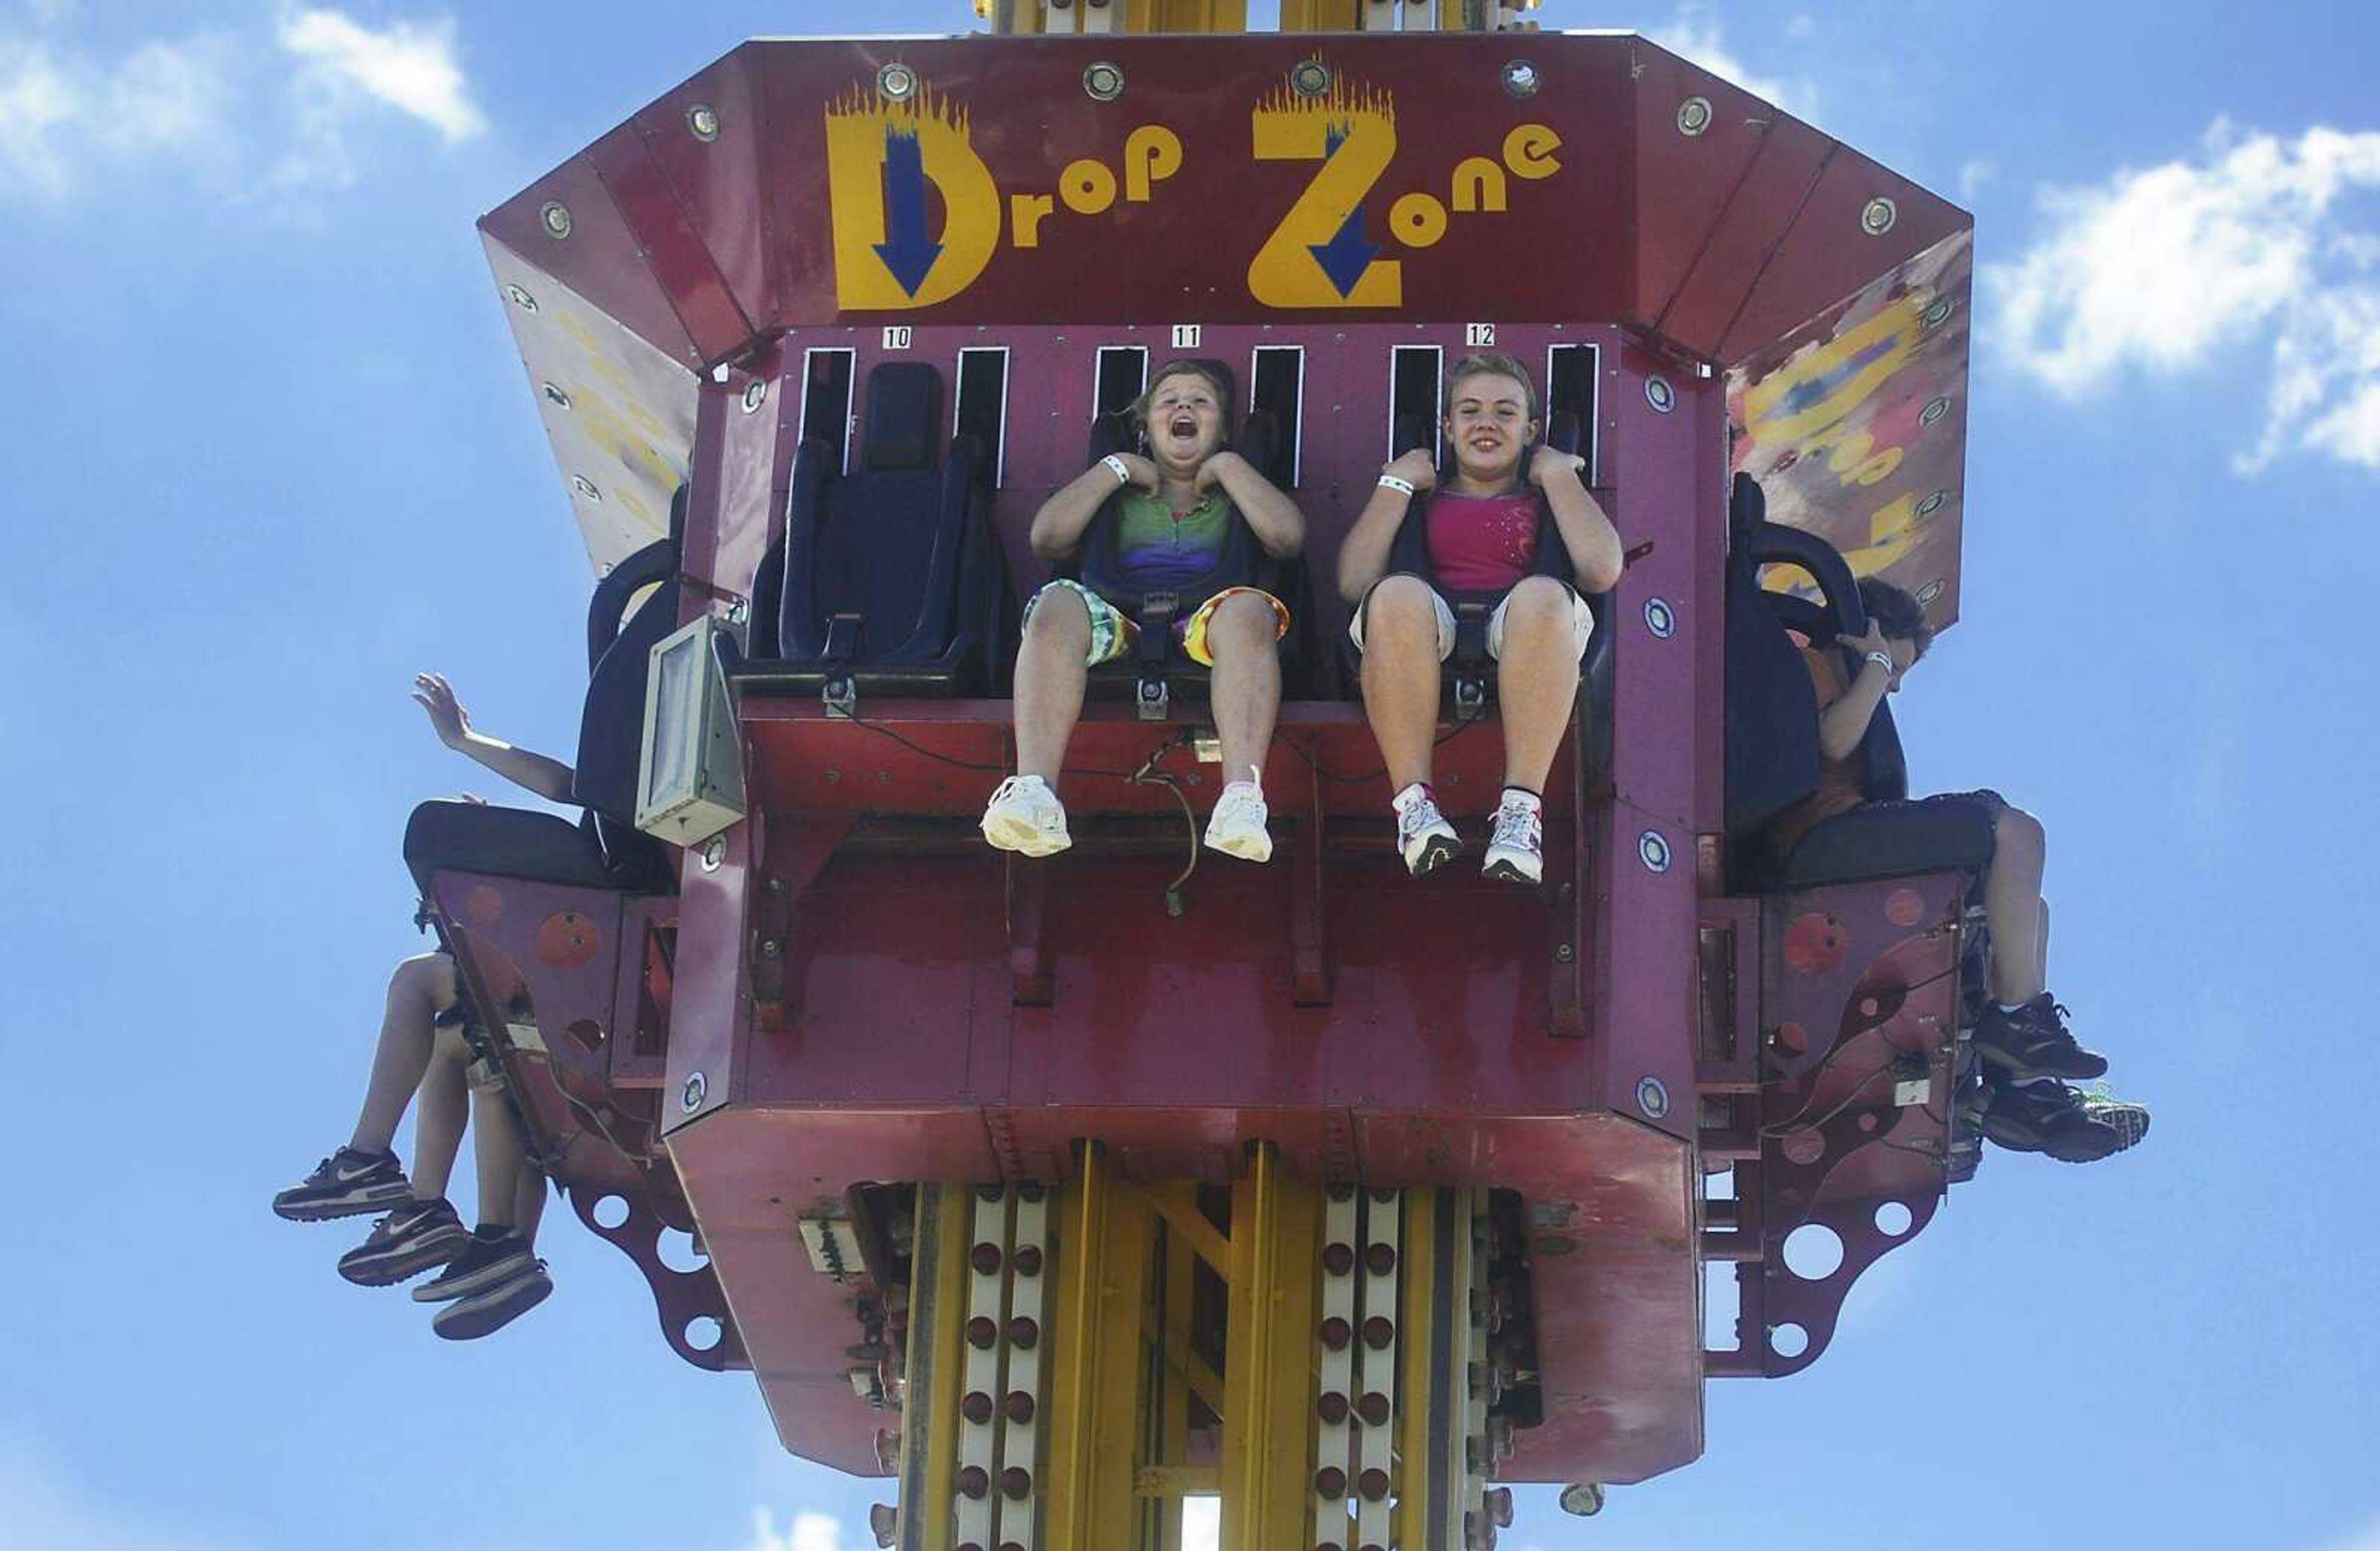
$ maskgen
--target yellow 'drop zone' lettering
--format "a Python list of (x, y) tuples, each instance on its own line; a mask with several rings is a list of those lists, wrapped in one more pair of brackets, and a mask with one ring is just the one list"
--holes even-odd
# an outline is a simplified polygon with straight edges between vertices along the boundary
[[(1039, 248), (1041, 224), (1062, 200), (1072, 212), (1087, 215), (1101, 214), (1114, 203), (1118, 189), (1117, 176), (1103, 162), (1086, 157), (1069, 164), (1061, 173), (1056, 194), (1017, 193), (1009, 196), (1011, 243), (1016, 249)], [(1160, 125), (1142, 125), (1128, 135), (1123, 152), (1122, 195), (1127, 203), (1149, 201), (1155, 185), (1172, 176), (1184, 164), (1184, 145), (1177, 133)]]
[[(895, 104), (856, 91), (825, 113), (838, 307), (901, 311), (943, 302), (970, 285), (986, 267), (1000, 239), (1001, 212), (998, 190), (990, 171), (972, 148), (965, 114), (921, 88), (913, 101)], [(888, 193), (888, 145), (894, 138), (911, 138), (922, 177), (939, 195), (944, 217), (940, 231), (893, 232), (887, 221), (931, 215), (921, 187), (896, 213), (887, 205), (905, 197), (899, 188)], [(878, 249), (901, 239), (935, 248), (913, 295)]]
[(1248, 288), (1257, 301), (1274, 308), (1392, 308), (1402, 305), (1402, 265), (1395, 260), (1371, 259), (1343, 293), (1318, 261), (1315, 248), (1330, 247), (1394, 158), (1397, 141), (1392, 99), (1369, 89), (1352, 93), (1336, 83), (1326, 96), (1306, 98), (1280, 88), (1259, 103), (1252, 114), (1254, 153), (1258, 160), (1306, 160), (1323, 163), (1314, 178), (1254, 258), (1248, 269)]

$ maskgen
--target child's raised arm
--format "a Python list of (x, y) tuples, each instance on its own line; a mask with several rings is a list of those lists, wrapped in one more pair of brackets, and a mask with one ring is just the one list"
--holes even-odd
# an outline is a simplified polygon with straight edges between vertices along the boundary
[(1068, 559), (1079, 549), (1083, 534), (1108, 499), (1126, 484), (1154, 493), (1159, 490), (1160, 477), (1155, 465), (1136, 454), (1119, 453), (1103, 459), (1053, 492), (1037, 512), (1029, 527), (1028, 541), (1036, 556), (1054, 563)]
[(1437, 476), (1435, 462), (1426, 450), (1411, 450), (1384, 467), (1381, 477), (1340, 550), (1337, 584), (1342, 600), (1351, 605), (1359, 604), (1366, 592), (1386, 573), (1397, 533), (1408, 512), (1414, 495), (1434, 489)]

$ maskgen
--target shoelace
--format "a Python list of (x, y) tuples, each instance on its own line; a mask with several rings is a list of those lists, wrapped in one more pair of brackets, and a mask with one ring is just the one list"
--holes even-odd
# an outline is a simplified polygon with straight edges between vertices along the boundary
[(1539, 811), (1517, 803), (1508, 803), (1499, 809), (1492, 843), (1535, 850), (1540, 848), (1541, 817)]

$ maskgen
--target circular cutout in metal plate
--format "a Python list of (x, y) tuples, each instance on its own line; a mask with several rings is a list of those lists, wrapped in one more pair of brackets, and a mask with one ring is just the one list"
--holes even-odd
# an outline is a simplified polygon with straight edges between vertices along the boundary
[(756, 379), (748, 383), (743, 394), (741, 403), (744, 412), (749, 414), (757, 411), (767, 397), (767, 384), (765, 380)]
[(1929, 427), (1941, 418), (1949, 409), (1951, 401), (1948, 395), (1942, 395), (1930, 400), (1922, 409), (1919, 418), (1920, 427)]
[(1310, 98), (1323, 96), (1330, 91), (1334, 79), (1330, 67), (1318, 59), (1307, 59), (1295, 66), (1291, 72), (1291, 86), (1297, 94)]
[(539, 309), (539, 305), (534, 297), (516, 284), (507, 284), (505, 287), (506, 296), (514, 304), (528, 312), (536, 313)]
[(1897, 222), (1897, 205), (1890, 198), (1879, 196), (1867, 201), (1861, 213), (1860, 221), (1862, 231), (1872, 236), (1880, 236), (1889, 232)]
[(700, 1108), (707, 1095), (707, 1080), (703, 1072), (698, 1071), (688, 1075), (683, 1085), (681, 1093), (681, 1105), (683, 1109), (689, 1113)]
[(1930, 493), (1918, 503), (1914, 510), (1915, 515), (1920, 518), (1929, 516), (1943, 507), (1948, 499), (1949, 491), (1937, 490)]
[(1665, 1084), (1657, 1076), (1645, 1075), (1637, 1084), (1635, 1097), (1640, 1111), (1648, 1118), (1658, 1120), (1666, 1116), (1670, 1109), (1670, 1097)]
[(1114, 101), (1123, 93), (1125, 79), (1121, 67), (1111, 61), (1096, 61), (1085, 69), (1082, 77), (1085, 92), (1095, 101), (1103, 103)]
[(1944, 589), (1943, 580), (1936, 579), (1927, 583), (1918, 590), (1916, 597), (1921, 605), (1929, 604), (1940, 596)]
[(1676, 400), (1674, 388), (1664, 377), (1649, 376), (1645, 382), (1645, 394), (1648, 403), (1657, 413), (1668, 414), (1674, 408)]
[(880, 94), (889, 101), (903, 102), (915, 95), (918, 87), (918, 79), (912, 68), (897, 61), (884, 65), (879, 71), (878, 79)]
[(696, 103), (689, 107), (686, 114), (686, 120), (689, 130), (698, 139), (706, 142), (715, 141), (720, 134), (721, 121), (717, 111), (708, 103)]
[(1649, 871), (1658, 874), (1668, 871), (1671, 863), (1671, 852), (1668, 842), (1658, 830), (1648, 830), (1640, 834), (1638, 845), (1640, 859)]
[(593, 482), (582, 475), (572, 475), (572, 483), (575, 490), (581, 495), (592, 502), (601, 502), (602, 498), (601, 492)]
[(1706, 132), (1713, 121), (1713, 107), (1706, 98), (1697, 95), (1689, 97), (1681, 103), (1676, 115), (1677, 127), (1682, 134), (1690, 137), (1697, 137)]
[(553, 382), (548, 382), (541, 384), (541, 390), (545, 398), (555, 406), (565, 409), (572, 407), (571, 396), (563, 389)]
[(1648, 630), (1656, 638), (1667, 640), (1674, 635), (1676, 627), (1675, 612), (1665, 600), (1656, 597), (1647, 600), (1644, 607), (1644, 618)]
[(540, 217), (541, 224), (549, 236), (556, 240), (566, 239), (573, 230), (572, 217), (566, 207), (558, 201), (547, 201), (540, 208)]

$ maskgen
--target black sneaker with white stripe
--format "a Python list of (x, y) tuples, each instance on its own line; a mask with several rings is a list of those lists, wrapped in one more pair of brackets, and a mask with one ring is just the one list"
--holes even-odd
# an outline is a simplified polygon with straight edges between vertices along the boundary
[(543, 1260), (529, 1259), (498, 1280), (464, 1298), (447, 1303), (433, 1316), (432, 1330), (441, 1338), (457, 1340), (473, 1339), (491, 1334), (543, 1301), (553, 1289)]
[(300, 1183), (279, 1192), (273, 1199), (274, 1214), (292, 1221), (320, 1221), (383, 1211), (411, 1199), (411, 1187), (394, 1151), (370, 1155), (344, 1146), (326, 1158)]
[(451, 1205), (442, 1198), (427, 1201), (412, 1201), (380, 1218), (364, 1242), (342, 1256), (337, 1266), (341, 1277), (359, 1286), (377, 1287), (395, 1285), (432, 1267), (446, 1265), (460, 1254), (472, 1239)]
[(433, 1303), (461, 1299), (492, 1287), (518, 1273), (534, 1261), (527, 1239), (515, 1230), (482, 1227), (470, 1234), (462, 1248), (439, 1276), (412, 1289), (412, 1296), (416, 1302)]

